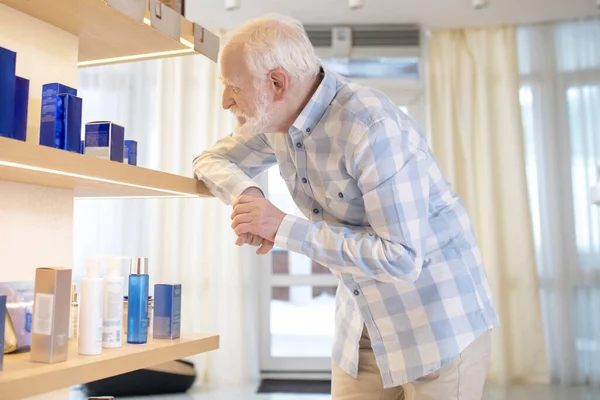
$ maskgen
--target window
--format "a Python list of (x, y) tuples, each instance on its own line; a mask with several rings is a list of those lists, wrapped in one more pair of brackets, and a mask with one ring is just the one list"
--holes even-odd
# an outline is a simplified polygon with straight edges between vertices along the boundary
[(519, 64), (522, 81), (520, 96), (526, 148), (526, 167), (540, 279), (540, 291), (547, 338), (548, 355), (553, 380), (566, 384), (600, 384), (600, 208), (591, 202), (591, 190), (598, 182), (600, 159), (600, 18), (585, 20), (538, 25), (519, 28)]

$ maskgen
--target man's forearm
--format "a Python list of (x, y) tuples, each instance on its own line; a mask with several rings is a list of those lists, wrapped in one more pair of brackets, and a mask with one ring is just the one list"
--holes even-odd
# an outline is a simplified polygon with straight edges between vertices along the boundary
[(247, 175), (237, 166), (230, 161), (216, 154), (212, 154), (209, 152), (205, 152), (194, 161), (194, 172), (196, 177), (205, 183), (213, 195), (217, 197), (225, 203), (230, 204), (245, 191), (251, 188), (257, 188), (258, 184)]
[(302, 254), (317, 262), (321, 263), (331, 269), (344, 273), (369, 277), (385, 282), (406, 281), (414, 282), (420, 274), (423, 262), (421, 256), (407, 245), (392, 242), (370, 233), (363, 229), (354, 227), (332, 226), (323, 221), (315, 222), (289, 215), (282, 221), (275, 239), (275, 245)]
[(220, 140), (211, 148), (204, 152), (193, 161), (193, 169), (197, 178), (205, 182), (212, 194), (219, 198), (227, 204), (231, 204), (247, 189), (251, 187), (259, 187), (253, 178), (276, 163), (276, 158), (264, 135), (258, 134), (251, 136), (239, 134), (232, 134)]

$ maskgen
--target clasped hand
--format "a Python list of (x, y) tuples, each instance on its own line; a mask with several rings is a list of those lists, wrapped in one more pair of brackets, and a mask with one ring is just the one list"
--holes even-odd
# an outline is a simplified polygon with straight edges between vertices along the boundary
[(238, 237), (236, 241), (236, 245), (240, 246), (244, 244), (249, 244), (253, 246), (260, 246), (255, 253), (260, 254), (266, 254), (273, 248), (276, 235), (280, 225), (286, 214), (273, 205), (269, 200), (263, 197), (261, 192), (261, 195), (244, 194), (239, 197), (233, 205), (233, 211), (231, 217), (232, 221), (231, 225)]

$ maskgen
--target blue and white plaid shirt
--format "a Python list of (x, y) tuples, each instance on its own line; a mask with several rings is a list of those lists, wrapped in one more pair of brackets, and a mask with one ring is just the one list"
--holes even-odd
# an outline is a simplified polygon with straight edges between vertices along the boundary
[(367, 328), (385, 388), (401, 385), (433, 372), (454, 358), (480, 335), (499, 324), (481, 258), (468, 215), (462, 202), (444, 176), (416, 123), (380, 92), (361, 86), (325, 70), (322, 83), (287, 134), (230, 135), (194, 160), (194, 173), (205, 182), (213, 194), (229, 204), (247, 188), (258, 185), (251, 179), (277, 163), (295, 202), (306, 217), (285, 216), (275, 240), (277, 246), (303, 254), (329, 268), (340, 280), (336, 298), (336, 330), (332, 360), (350, 375), (357, 377), (359, 344), (363, 326)]

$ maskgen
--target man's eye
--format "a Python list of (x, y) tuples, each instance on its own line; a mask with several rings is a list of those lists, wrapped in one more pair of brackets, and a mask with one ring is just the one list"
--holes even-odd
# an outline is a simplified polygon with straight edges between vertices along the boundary
[(234, 93), (238, 93), (240, 92), (240, 88), (238, 87), (233, 87), (231, 88)]

